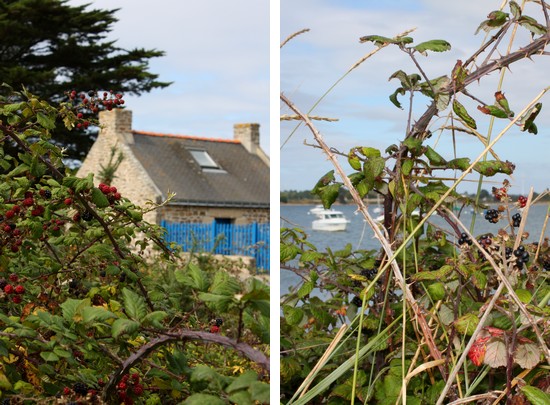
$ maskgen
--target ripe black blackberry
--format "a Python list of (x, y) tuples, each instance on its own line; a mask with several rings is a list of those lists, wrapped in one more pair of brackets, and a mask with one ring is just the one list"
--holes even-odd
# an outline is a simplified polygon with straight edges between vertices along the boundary
[(472, 245), (473, 242), (472, 241), (468, 236), (466, 233), (461, 233), (461, 235), (459, 239), (458, 240), (458, 244), (461, 245), (465, 244)]
[(543, 263), (543, 269), (546, 271), (550, 271), (550, 260), (545, 260)]
[(519, 227), (521, 222), (521, 214), (517, 213), (512, 216), (513, 226), (514, 227)]
[(362, 305), (362, 299), (358, 296), (356, 296), (352, 299), (351, 303), (358, 307), (361, 307)]
[(494, 209), (490, 209), (486, 211), (485, 215), (485, 219), (492, 223), (497, 223), (499, 219), (499, 215), (500, 217), (498, 210)]
[(510, 247), (506, 247), (505, 250), (505, 255), (506, 259), (508, 259), (512, 256), (513, 252), (513, 249)]
[(92, 220), (93, 218), (93, 214), (91, 212), (87, 211), (83, 212), (85, 213), (82, 213), (81, 217), (83, 220), (88, 222)]
[(78, 394), (81, 395), (86, 395), (88, 392), (88, 386), (85, 384), (80, 382), (73, 384), (73, 391)]
[(221, 318), (216, 318), (215, 321), (216, 326), (221, 327), (223, 323), (223, 319)]
[(360, 274), (365, 277), (369, 280), (373, 280), (375, 277), (377, 273), (377, 270), (375, 269), (363, 269)]

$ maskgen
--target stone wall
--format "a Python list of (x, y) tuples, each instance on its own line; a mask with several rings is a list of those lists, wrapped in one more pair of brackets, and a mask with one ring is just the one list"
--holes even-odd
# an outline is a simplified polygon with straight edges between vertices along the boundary
[[(117, 109), (110, 111), (102, 111), (99, 115), (101, 128), (100, 133), (78, 172), (77, 176), (84, 177), (90, 172), (95, 173), (94, 180), (95, 185), (99, 185), (98, 173), (102, 166), (107, 166), (112, 148), (116, 147), (123, 155), (124, 159), (116, 172), (112, 185), (116, 187), (121, 194), (137, 205), (145, 207), (147, 201), (159, 202), (162, 195), (150, 178), (139, 161), (135, 158), (128, 145), (133, 143), (132, 126), (132, 112), (128, 110)], [(145, 220), (156, 224), (158, 220), (156, 210), (144, 215)]]
[(165, 220), (169, 222), (182, 223), (180, 222), (191, 223), (210, 223), (216, 218), (229, 218), (234, 219), (234, 223), (237, 225), (253, 223), (253, 222), (264, 223), (269, 222), (269, 209), (253, 208), (231, 208), (201, 207), (168, 205), (158, 209), (158, 214), (159, 220)]

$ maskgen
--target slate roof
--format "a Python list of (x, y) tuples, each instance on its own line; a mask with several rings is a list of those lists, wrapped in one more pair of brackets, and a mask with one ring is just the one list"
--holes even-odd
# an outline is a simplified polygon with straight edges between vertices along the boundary
[[(134, 143), (129, 145), (136, 157), (166, 198), (168, 191), (177, 193), (170, 204), (183, 205), (196, 205), (226, 207), (269, 207), (269, 167), (257, 156), (248, 152), (240, 142), (232, 139), (214, 139), (137, 131), (133, 131)], [(189, 149), (205, 150), (223, 170), (219, 171), (203, 170), (191, 155)]]

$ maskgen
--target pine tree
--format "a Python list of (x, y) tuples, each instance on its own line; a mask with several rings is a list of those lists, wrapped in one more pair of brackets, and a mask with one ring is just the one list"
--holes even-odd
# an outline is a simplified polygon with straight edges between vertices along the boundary
[[(88, 6), (69, 6), (66, 0), (2, 0), (0, 4), (0, 80), (18, 91), (23, 86), (31, 92), (53, 103), (67, 100), (69, 91), (112, 90), (126, 94), (138, 95), (156, 88), (164, 88), (171, 83), (158, 81), (158, 75), (149, 72), (148, 60), (165, 55), (162, 51), (139, 48), (127, 50), (118, 47), (107, 36), (113, 24), (118, 21), (115, 16), (116, 10), (88, 10)], [(79, 160), (85, 156), (97, 134), (97, 129), (90, 129), (79, 132), (56, 132), (53, 136), (54, 142), (65, 147), (69, 158)], [(8, 90), (0, 89), (3, 94), (9, 94)]]

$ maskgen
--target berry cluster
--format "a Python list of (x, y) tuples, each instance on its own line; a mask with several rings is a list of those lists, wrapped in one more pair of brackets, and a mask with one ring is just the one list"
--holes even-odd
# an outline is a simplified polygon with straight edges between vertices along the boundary
[(458, 244), (461, 245), (465, 244), (472, 245), (473, 242), (472, 241), (468, 236), (466, 233), (461, 233), (461, 235), (459, 239), (458, 240)]
[(495, 209), (490, 209), (486, 211), (485, 215), (485, 219), (492, 223), (497, 223), (500, 217), (499, 211)]
[[(88, 109), (94, 114), (98, 113), (101, 107), (105, 108), (109, 111), (117, 107), (122, 106), (125, 102), (121, 93), (115, 93), (112, 89), (108, 92), (103, 92), (103, 96), (101, 98), (96, 90), (91, 90), (86, 93), (78, 93), (75, 89), (69, 93), (70, 100), (75, 101), (80, 100), (82, 106)], [(78, 118), (82, 118), (82, 116), (77, 116)]]
[(520, 213), (517, 213), (512, 216), (513, 226), (514, 227), (519, 227), (521, 222), (521, 220), (522, 218)]
[(362, 299), (358, 296), (354, 296), (354, 297), (351, 302), (353, 304), (358, 307), (361, 307), (362, 305)]
[(550, 271), (550, 260), (545, 260), (543, 263), (543, 269), (546, 271)]
[(492, 193), (493, 195), (497, 200), (501, 201), (505, 200), (508, 196), (508, 191), (507, 187), (503, 187), (499, 188), (495, 187), (492, 187)]
[(365, 277), (369, 280), (373, 280), (375, 277), (377, 273), (377, 269), (363, 269), (360, 274)]
[(523, 245), (519, 245), (517, 249), (513, 251), (514, 256), (517, 258), (516, 262), (516, 266), (520, 269), (522, 269), (524, 264), (526, 264), (529, 260), (530, 256)]
[(121, 199), (121, 195), (118, 191), (116, 187), (107, 185), (102, 183), (100, 183), (98, 187), (102, 193), (106, 196), (112, 206), (115, 202)]
[(492, 235), (490, 234), (484, 234), (479, 237), (477, 241), (482, 247), (486, 249), (491, 245), (492, 245)]
[(211, 323), (210, 329), (210, 333), (219, 333), (220, 329), (220, 328), (223, 324), (223, 319), (221, 318), (218, 318), (211, 320), (210, 325)]
[(4, 278), (0, 279), (0, 287), (7, 296), (11, 296), (11, 301), (16, 304), (20, 304), (22, 301), (22, 296), (25, 292), (25, 287), (20, 284), (13, 285), (18, 282), (19, 280), (18, 274), (13, 273), (9, 276), (9, 280), (14, 284), (8, 283)]
[(520, 208), (524, 208), (526, 206), (527, 202), (527, 198), (524, 196), (519, 196), (518, 199), (518, 204)]
[(138, 373), (134, 373), (130, 376), (129, 374), (125, 374), (121, 379), (117, 386), (117, 390), (119, 398), (125, 405), (130, 405), (134, 404), (134, 397), (138, 397), (142, 395), (144, 391), (144, 386), (140, 382), (140, 377)]

